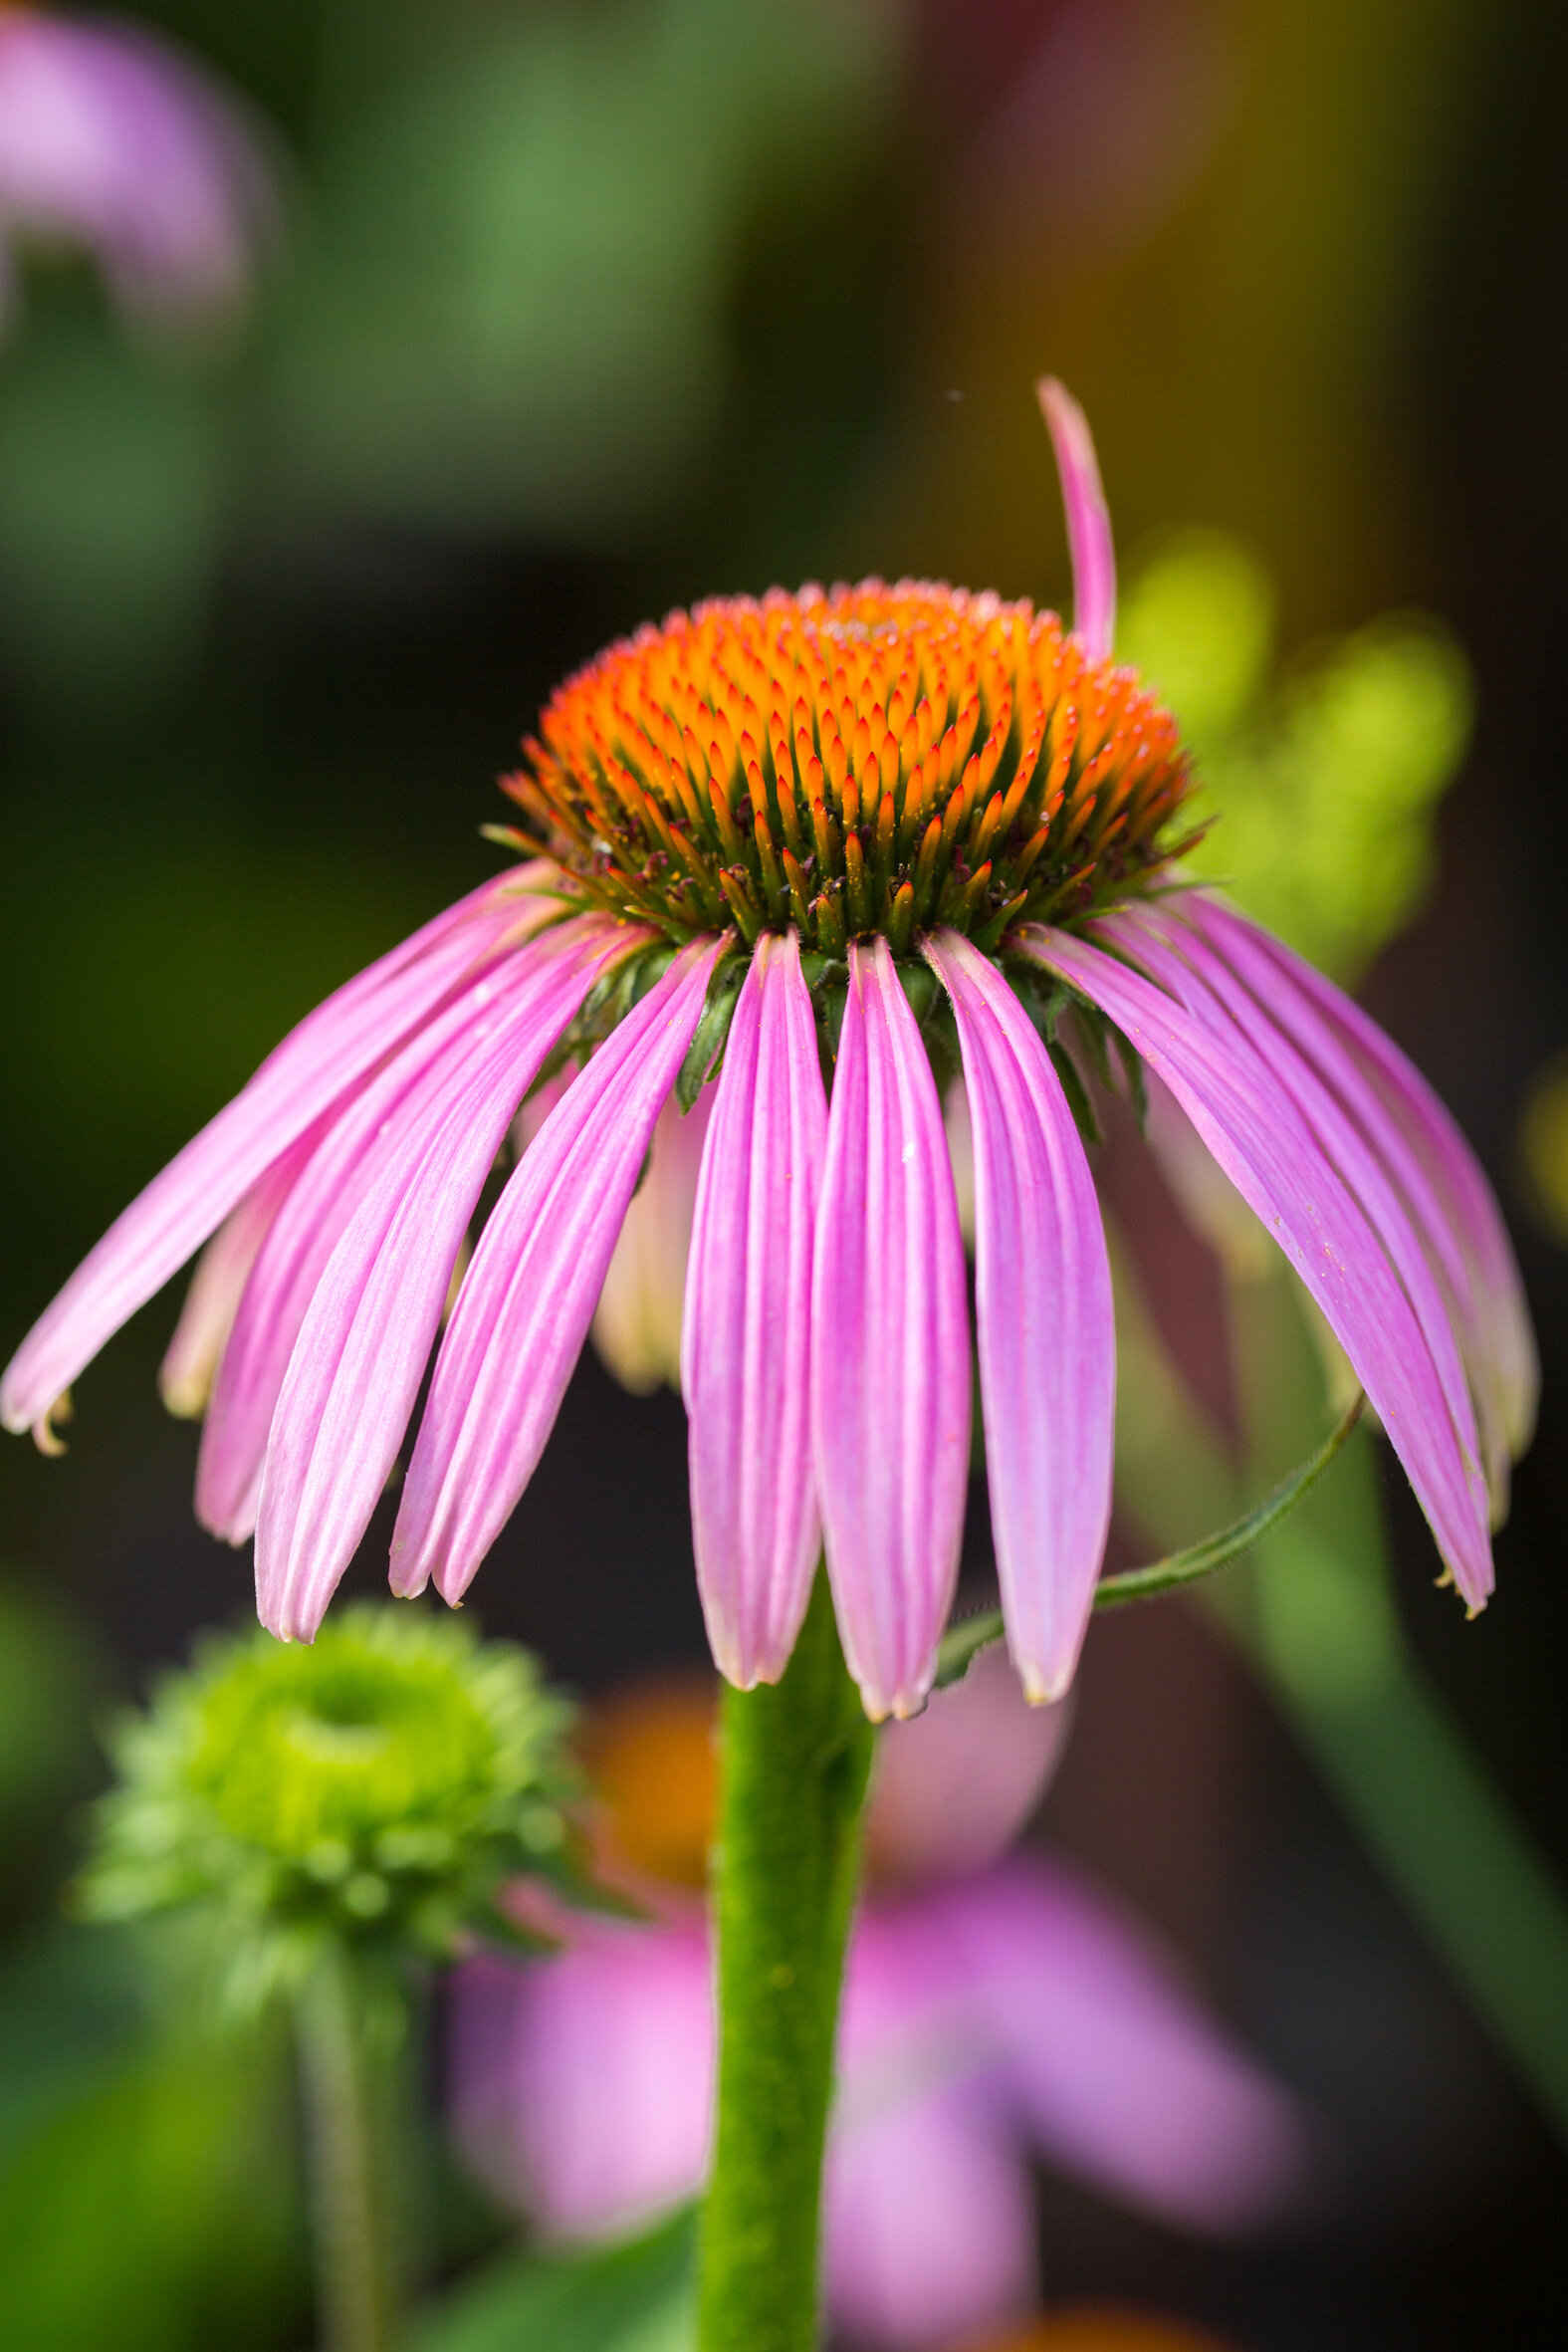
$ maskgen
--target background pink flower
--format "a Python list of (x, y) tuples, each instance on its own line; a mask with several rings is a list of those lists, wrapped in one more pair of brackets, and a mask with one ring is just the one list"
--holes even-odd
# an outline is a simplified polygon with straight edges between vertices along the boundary
[(13, 248), (19, 243), (81, 246), (96, 259), (114, 297), (130, 311), (162, 318), (231, 309), (244, 296), (259, 249), (276, 228), (277, 201), (257, 133), (234, 99), (169, 43), (128, 22), (0, 9), (0, 318), (9, 304)]
[[(919, 1718), (884, 1731), (869, 1825), (873, 1886), (852, 1939), (840, 2039), (840, 2083), (828, 2159), (825, 2260), (829, 2314), (845, 2336), (870, 2346), (924, 2345), (1031, 2304), (1037, 2283), (1030, 2160), (1039, 2156), (1176, 2227), (1225, 2235), (1263, 2223), (1287, 2206), (1307, 2170), (1309, 2134), (1292, 2101), (1208, 2017), (1144, 1931), (1067, 1867), (1010, 1845), (1051, 1770), (1066, 1726), (1062, 1709), (1028, 1709), (1001, 1651), (991, 1651)], [(525, 2209), (548, 2235), (579, 2239), (622, 2233), (697, 2192), (706, 2166), (713, 2077), (713, 2000), (707, 1932), (694, 1896), (663, 1888), (656, 1924), (580, 1918), (559, 1957), (519, 1966), (484, 1957), (457, 1977), (452, 2043), (455, 2129), (466, 2154), (502, 2200)], [(665, 1736), (690, 1743), (699, 1718), (669, 1710)], [(643, 1844), (657, 1829), (644, 1812), (633, 1834)]]

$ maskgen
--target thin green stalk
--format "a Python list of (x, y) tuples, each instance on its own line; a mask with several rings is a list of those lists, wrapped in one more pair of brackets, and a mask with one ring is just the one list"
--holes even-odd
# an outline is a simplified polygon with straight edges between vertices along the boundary
[(818, 2246), (822, 2165), (843, 1960), (860, 1858), (860, 1823), (875, 1739), (843, 1661), (825, 1575), (819, 1573), (804, 1624), (783, 1681), (748, 1692), (725, 1690), (721, 1731), (723, 1786), (716, 1885), (719, 1968), (720, 2051), (714, 2170), (701, 2217), (699, 2266), (700, 2352), (812, 2352), (818, 2329)]
[(402, 2277), (397, 2251), (392, 2074), (397, 2058), (388, 2045), (387, 1987), (368, 1985), (347, 1954), (330, 1949), (295, 1993), (295, 2016), (307, 2132), (319, 2321), (323, 2352), (391, 2352), (398, 2339)]
[[(1262, 1502), (1224, 1529), (1155, 1563), (1101, 1577), (1092, 1596), (1095, 1608), (1113, 1607), (1171, 1592), (1208, 1576), (1258, 1543), (1309, 1493), (1348, 1440), (1363, 1414), (1365, 1399), (1358, 1393), (1334, 1429), (1298, 1468), (1276, 1486)], [(979, 1651), (1004, 1637), (1005, 1625), (1001, 1608), (989, 1608), (957, 1621), (946, 1633), (940, 1646), (935, 1684), (939, 1689), (961, 1679)]]

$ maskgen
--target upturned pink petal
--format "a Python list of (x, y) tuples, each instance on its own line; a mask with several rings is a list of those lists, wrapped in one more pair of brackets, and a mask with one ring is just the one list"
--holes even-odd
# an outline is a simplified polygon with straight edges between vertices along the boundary
[(372, 1066), (427, 1017), (478, 963), (555, 912), (550, 900), (519, 894), (548, 871), (542, 864), (523, 867), (471, 894), (332, 995), (285, 1039), (242, 1090), (162, 1171), (112, 1225), (38, 1320), (0, 1379), (0, 1420), (14, 1432), (40, 1421), (112, 1334), (192, 1255), (280, 1155)]
[(1051, 929), (1027, 926), (1018, 943), (1104, 1010), (1172, 1090), (1219, 1164), (1280, 1245), (1338, 1336), (1407, 1471), (1443, 1553), (1469, 1605), (1479, 1607), (1491, 1589), (1492, 1571), (1484, 1498), (1464, 1461), (1421, 1325), (1376, 1236), (1263, 1056), (1231, 1047), (1164, 990), (1092, 944)]
[(812, 1430), (827, 1562), (846, 1659), (872, 1720), (917, 1712), (928, 1692), (958, 1570), (968, 1479), (971, 1381), (963, 1248), (941, 1107), (919, 1027), (904, 995), (888, 945), (881, 938), (851, 944), (849, 984), (831, 1099), (814, 1256), (812, 1295)]
[(538, 992), (542, 969), (584, 933), (570, 924), (533, 949), (527, 946), (492, 965), (419, 1030), (333, 1117), (265, 1238), (242, 1301), (203, 1429), (196, 1484), (196, 1515), (209, 1529), (232, 1543), (244, 1542), (254, 1529), (261, 1472), (286, 1374), (324, 1271), (365, 1197), (384, 1175), (396, 1191), (400, 1172), (413, 1169), (432, 1123), (453, 1088), (462, 1085), (475, 1044), (494, 1034), (499, 1018)]
[(1219, 945), (1339, 1092), (1402, 1190), (1455, 1303), (1495, 1483), (1506, 1480), (1506, 1457), (1523, 1453), (1532, 1434), (1539, 1373), (1535, 1343), (1516, 1260), (1491, 1187), (1450, 1113), (1398, 1047), (1349, 998), (1279, 941), (1206, 894), (1193, 900), (1192, 918)]
[(656, 1119), (696, 1030), (721, 940), (699, 939), (681, 952), (661, 981), (619, 1025), (564, 1093), (507, 1185), (476, 1250), (439, 1354), (394, 1532), (391, 1571), (394, 1591), (416, 1593), (433, 1577), (442, 1596), (455, 1605), (533, 1475), (581, 1347), (625, 1208), (632, 1195)]
[(1056, 377), (1044, 376), (1036, 384), (1036, 394), (1052, 439), (1063, 494), (1074, 580), (1074, 631), (1094, 658), (1109, 657), (1114, 643), (1117, 593), (1113, 536), (1092, 436), (1083, 410)]
[(1481, 1478), (1479, 1437), (1456, 1337), (1431, 1262), (1384, 1164), (1315, 1067), (1298, 1049), (1292, 1034), (1274, 1023), (1237, 974), (1190, 923), (1165, 912), (1114, 917), (1101, 932), (1135, 954), (1148, 972), (1202, 1018), (1229, 1051), (1260, 1056), (1269, 1073), (1282, 1085), (1378, 1238), (1412, 1305), (1448, 1407), (1455, 1437), (1479, 1513), (1488, 1511)]
[(925, 950), (955, 1006), (972, 1126), (975, 1174), (977, 1338), (993, 1530), (1008, 1647), (1032, 1702), (1059, 1698), (1072, 1676), (1090, 1613), (1110, 1520), (1114, 1445), (1115, 1349), (1110, 1273), (1097, 1195), (1063, 1085), (1033, 1025), (998, 968), (956, 932), (940, 931)]
[(931, 1899), (931, 1927), (947, 1941), (953, 1975), (968, 1988), (974, 2017), (993, 2042), (1014, 2110), (1044, 2154), (1081, 2176), (1177, 2224), (1225, 2234), (1251, 2227), (1281, 2212), (1299, 2191), (1311, 2167), (1311, 2136), (1296, 2105), (1207, 2017), (1129, 1921), (1061, 1866), (1019, 1856), (976, 1881)]
[(283, 1638), (313, 1638), (333, 1591), (362, 1536), (397, 1455), (440, 1321), (456, 1257), (487, 1176), (519, 1102), (597, 975), (638, 940), (604, 918), (588, 917), (524, 951), (528, 980), (498, 993), (488, 1017), (472, 1016), (465, 1045), (437, 1065), (405, 1135), (405, 1151), (385, 1165), (333, 1252), (305, 1318), (274, 1415), (260, 1491), (256, 1543), (258, 1606), (263, 1623)]
[(281, 1207), (320, 1138), (320, 1123), (274, 1163), (209, 1241), (195, 1267), (175, 1329), (159, 1368), (158, 1385), (166, 1409), (177, 1418), (197, 1418), (206, 1411), (253, 1264)]
[(811, 1458), (809, 1391), (811, 1260), (827, 1115), (811, 1001), (800, 968), (798, 939), (793, 931), (760, 939), (743, 986), (728, 1038), (701, 1167), (688, 1268), (682, 1346), (682, 1386), (690, 1421), (690, 1473), (696, 1564), (710, 1642), (720, 1669), (741, 1689), (778, 1679), (789, 1657), (808, 1599), (821, 1538)]

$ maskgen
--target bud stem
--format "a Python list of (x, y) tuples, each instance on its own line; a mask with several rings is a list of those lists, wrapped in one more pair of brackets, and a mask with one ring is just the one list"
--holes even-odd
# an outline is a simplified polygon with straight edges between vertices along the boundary
[(819, 1572), (806, 1618), (782, 1681), (749, 1692), (725, 1689), (721, 1739), (723, 1793), (715, 1888), (719, 1958), (720, 2055), (714, 2168), (700, 2223), (700, 2352), (810, 2352), (818, 2339), (818, 2249), (822, 2163), (844, 1955), (860, 1859), (860, 1823), (875, 1738), (843, 1661), (826, 1576)]
[(330, 1948), (296, 1992), (294, 2009), (307, 2133), (319, 2322), (323, 2352), (391, 2352), (399, 2333), (402, 2267), (395, 2253), (395, 2184), (390, 2173), (399, 2136), (392, 2128), (393, 2076), (399, 2059), (389, 2046), (388, 1986), (366, 1983), (364, 1973), (342, 1950)]

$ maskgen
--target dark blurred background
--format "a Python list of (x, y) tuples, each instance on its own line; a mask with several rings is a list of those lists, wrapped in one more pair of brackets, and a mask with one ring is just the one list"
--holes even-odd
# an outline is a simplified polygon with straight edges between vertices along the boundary
[[(1498, 1597), (1475, 1624), (1431, 1589), (1437, 1561), (1401, 1481), (1384, 1477), (1407, 1639), (1525, 1831), (1568, 1882), (1566, 1256), (1549, 1212), (1550, 1164), (1525, 1176), (1519, 1123), (1568, 1032), (1568, 781), (1559, 695), (1568, 692), (1568, 18), (1543, 0), (393, 0), (173, 1), (138, 14), (217, 70), (254, 110), (283, 197), (247, 310), (215, 335), (159, 337), (117, 317), (89, 266), (54, 254), (26, 267), (0, 348), (0, 1352), (6, 1352), (115, 1211), (326, 990), (496, 865), (477, 830), (549, 685), (611, 635), (704, 592), (913, 571), (1059, 604), (1069, 593), (1065, 542), (1032, 377), (1054, 369), (1088, 408), (1128, 571), (1180, 526), (1236, 534), (1271, 582), (1284, 668), (1393, 607), (1441, 615), (1469, 659), (1476, 721), (1468, 757), (1439, 816), (1432, 885), (1360, 992), (1456, 1109), (1514, 1223), (1543, 1344), (1544, 1417), (1498, 1547)], [(1339, 2156), (1321, 2208), (1263, 2247), (1198, 2248), (1055, 2184), (1041, 2191), (1047, 2291), (1132, 2293), (1269, 2352), (1558, 2344), (1568, 2323), (1565, 2144), (1356, 1837), (1294, 1733), (1202, 1610), (1169, 1604), (1095, 1625), (1048, 1832), (1156, 1921), (1217, 2004), (1327, 2117)], [(132, 2097), (82, 2071), (118, 2029), (104, 1987), (70, 1997), (46, 1936), (104, 1704), (249, 1608), (249, 1561), (200, 1533), (189, 1509), (196, 1434), (162, 1414), (153, 1382), (178, 1293), (150, 1306), (81, 1382), (65, 1459), (0, 1448), (5, 1801), (11, 1837), (0, 2062), (0, 2252), (95, 2225), (91, 2185), (57, 2186), (84, 2100)], [(686, 1522), (681, 1405), (624, 1395), (587, 1355), (538, 1477), (474, 1593), (486, 1629), (524, 1637), (581, 1691), (704, 1654)], [(183, 2317), (121, 2318), (120, 2344), (203, 2340), (299, 2340), (288, 2213), (253, 2218), (221, 2287), (176, 2248)], [(26, 2342), (87, 2344), (96, 2321), (35, 2314)], [(387, 1529), (377, 1528), (350, 1582), (378, 1587)], [(233, 2313), (245, 2261), (271, 2285)], [(211, 2202), (196, 2138), (180, 2179)], [(130, 2128), (179, 2141), (179, 2108)]]

